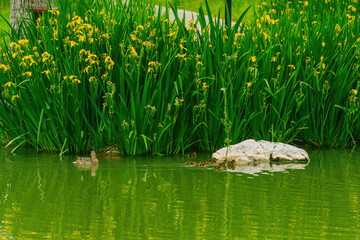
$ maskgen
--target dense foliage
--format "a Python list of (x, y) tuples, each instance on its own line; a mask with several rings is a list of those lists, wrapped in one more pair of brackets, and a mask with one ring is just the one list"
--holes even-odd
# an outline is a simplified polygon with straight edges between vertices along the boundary
[(10, 49), (3, 48), (0, 69), (0, 118), (9, 141), (16, 147), (22, 144), (28, 144), (42, 150), (66, 151), (75, 152), (115, 145), (127, 154), (160, 153), (169, 154), (183, 152), (191, 148), (198, 150), (211, 150), (249, 138), (288, 142), (294, 141), (323, 146), (343, 146), (356, 143), (360, 136), (359, 113), (359, 49), (360, 33), (359, 16), (360, 2), (354, 0), (345, 2), (324, 0), (289, 2), (277, 0), (265, 2), (259, 5), (260, 16), (251, 25), (238, 24), (231, 29), (223, 28), (218, 20), (206, 23), (206, 17), (201, 7), (198, 22), (169, 21), (166, 15), (155, 14), (153, 9), (136, 0), (127, 5), (95, 1), (88, 3), (81, 2), (73, 8), (63, 0), (59, 9), (51, 11), (34, 24), (31, 20), (18, 34), (13, 34)]

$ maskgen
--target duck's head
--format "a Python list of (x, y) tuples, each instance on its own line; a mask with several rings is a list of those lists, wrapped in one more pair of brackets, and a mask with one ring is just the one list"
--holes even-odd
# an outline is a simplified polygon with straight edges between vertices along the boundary
[(91, 159), (90, 157), (91, 164), (98, 164), (99, 161), (98, 160), (96, 156), (96, 155), (95, 151), (92, 151), (91, 154)]

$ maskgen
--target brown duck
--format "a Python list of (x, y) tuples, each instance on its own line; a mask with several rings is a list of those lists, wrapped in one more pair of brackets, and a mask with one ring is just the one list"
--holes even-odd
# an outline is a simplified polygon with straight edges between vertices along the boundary
[(78, 157), (78, 159), (74, 162), (72, 162), (78, 165), (95, 165), (99, 163), (99, 160), (97, 159), (95, 151), (93, 151), (92, 150), (91, 155), (90, 159), (89, 157)]

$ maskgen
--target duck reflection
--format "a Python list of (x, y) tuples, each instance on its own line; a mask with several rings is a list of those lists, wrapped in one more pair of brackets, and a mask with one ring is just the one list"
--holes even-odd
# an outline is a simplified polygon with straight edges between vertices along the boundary
[(91, 176), (96, 176), (96, 172), (98, 168), (99, 165), (98, 164), (92, 165), (80, 165), (75, 163), (75, 164), (79, 170), (83, 170), (87, 171), (90, 170), (91, 172)]

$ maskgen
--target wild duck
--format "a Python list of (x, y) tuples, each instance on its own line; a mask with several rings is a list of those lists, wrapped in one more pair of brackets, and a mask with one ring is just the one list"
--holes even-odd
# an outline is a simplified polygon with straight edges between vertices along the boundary
[(92, 150), (91, 155), (90, 159), (89, 157), (78, 157), (78, 159), (74, 162), (73, 163), (80, 165), (95, 165), (99, 163), (98, 159), (97, 159), (95, 151), (93, 151)]

